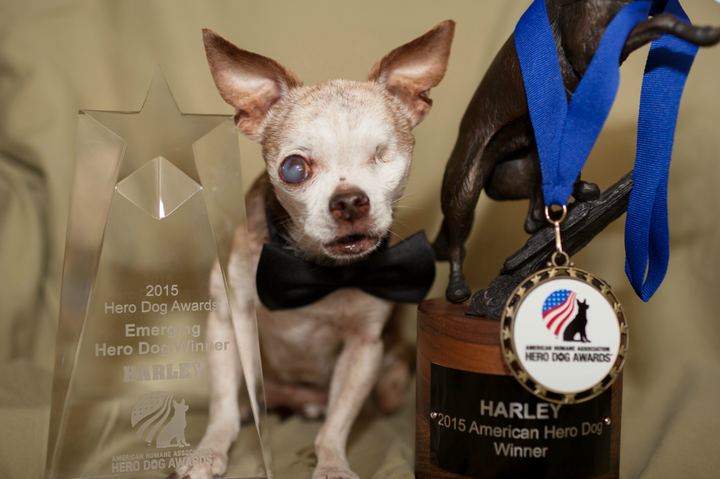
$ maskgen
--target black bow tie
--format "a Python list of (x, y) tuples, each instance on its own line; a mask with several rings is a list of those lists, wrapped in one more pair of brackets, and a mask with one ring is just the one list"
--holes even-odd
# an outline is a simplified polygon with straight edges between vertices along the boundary
[[(435, 274), (435, 256), (425, 235), (422, 231), (387, 249), (386, 240), (379, 250), (365, 259), (347, 266), (336, 267), (320, 266), (297, 257), (287, 250), (274, 244), (264, 244), (259, 262), (256, 278), (257, 292), (262, 303), (270, 310), (290, 309), (308, 305), (341, 288), (356, 287), (372, 295), (395, 302), (419, 303), (423, 300), (432, 285)], [(268, 224), (273, 242), (277, 244), (277, 230), (268, 214)]]

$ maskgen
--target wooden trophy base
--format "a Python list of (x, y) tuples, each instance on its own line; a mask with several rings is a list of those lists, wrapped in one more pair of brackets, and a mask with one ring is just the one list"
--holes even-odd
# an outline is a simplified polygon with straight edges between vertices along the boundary
[[(433, 299), (421, 303), (418, 311), (417, 344), (416, 473), (417, 479), (429, 479), (519, 477), (525, 478), (570, 477), (593, 479), (617, 478), (619, 474), (619, 458), (622, 390), (622, 373), (614, 382), (604, 399), (609, 416), (604, 418), (603, 453), (582, 451), (579, 468), (583, 468), (583, 461), (592, 462), (602, 455), (602, 464), (594, 468), (603, 472), (582, 472), (568, 476), (542, 469), (548, 464), (541, 459), (549, 451), (548, 455), (562, 453), (563, 448), (572, 447), (591, 434), (591, 423), (575, 418), (577, 440), (568, 427), (561, 435), (554, 436), (543, 444), (550, 447), (518, 447), (516, 452), (498, 448), (498, 444), (508, 444), (512, 441), (515, 446), (531, 443), (517, 439), (522, 431), (533, 431), (530, 426), (511, 430), (507, 427), (483, 428), (479, 425), (489, 415), (506, 412), (513, 417), (509, 411), (494, 411), (486, 408), (491, 398), (483, 403), (485, 416), (478, 417), (481, 401), (472, 402), (465, 415), (431, 410), (432, 395), (431, 369), (437, 373), (440, 369), (473, 377), (509, 382), (500, 376), (513, 378), (513, 385), (509, 383), (507, 395), (517, 394), (521, 398), (530, 395), (512, 376), (502, 355), (500, 340), (500, 321), (465, 316), (467, 305), (453, 305), (442, 299)], [(496, 460), (503, 463), (497, 466), (489, 465), (476, 468), (467, 476), (434, 465), (465, 446), (470, 441), (487, 441), (489, 446), (470, 450), (479, 451), (484, 448), (489, 460), (482, 459), (481, 464), (488, 464)], [(526, 418), (549, 419), (545, 421), (536, 421), (540, 439), (547, 439), (548, 427), (553, 428), (551, 404), (538, 405), (539, 400), (517, 399), (521, 403), (525, 402)], [(456, 437), (450, 446), (440, 451), (440, 441), (436, 438), (435, 449), (431, 452), (431, 430), (434, 426), (436, 435), (452, 430)], [(444, 397), (470, 396), (480, 389), (462, 390), (446, 392)], [(456, 461), (461, 465), (479, 459), (465, 459), (461, 457)], [(532, 416), (528, 414), (528, 402), (533, 402), (532, 411), (539, 411)], [(569, 412), (583, 405), (562, 405)], [(514, 466), (522, 464), (527, 469), (514, 472)], [(536, 463), (538, 468), (529, 474), (527, 468)], [(436, 403), (440, 395), (434, 391)], [(593, 432), (601, 429), (593, 424)], [(445, 417), (444, 425), (437, 425)], [(495, 407), (501, 401), (495, 398)], [(507, 436), (502, 429), (508, 429)], [(509, 405), (518, 403), (504, 402)]]

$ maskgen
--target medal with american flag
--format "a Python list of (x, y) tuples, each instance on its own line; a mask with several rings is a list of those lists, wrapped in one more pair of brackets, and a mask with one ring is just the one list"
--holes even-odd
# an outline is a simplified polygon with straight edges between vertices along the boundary
[(556, 226), (556, 250), (546, 268), (536, 273), (522, 282), (509, 297), (504, 310), (501, 327), (501, 346), (507, 365), (520, 384), (535, 395), (547, 401), (566, 404), (584, 402), (597, 396), (610, 387), (623, 368), (628, 342), (628, 330), (622, 307), (607, 283), (587, 272), (574, 267), (566, 253), (562, 251), (559, 226), (565, 215), (559, 220), (550, 220), (548, 212), (548, 220)]

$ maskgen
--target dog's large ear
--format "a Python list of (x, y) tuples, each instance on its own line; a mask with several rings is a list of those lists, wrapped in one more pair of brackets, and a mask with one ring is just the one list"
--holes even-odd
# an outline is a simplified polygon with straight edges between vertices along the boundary
[(403, 103), (408, 110), (414, 126), (421, 122), (429, 112), (432, 102), (429, 96), (429, 90), (441, 81), (446, 71), (456, 22), (449, 20), (441, 23), (423, 35), (408, 43), (394, 50), (378, 61), (371, 70), (367, 80), (378, 82)]
[(263, 120), (270, 109), (289, 89), (303, 85), (298, 77), (290, 70), (271, 59), (239, 48), (220, 35), (208, 29), (203, 29), (203, 38), (209, 66), (216, 85), (223, 99), (236, 109), (235, 121), (238, 129), (249, 138), (256, 141), (262, 141)]

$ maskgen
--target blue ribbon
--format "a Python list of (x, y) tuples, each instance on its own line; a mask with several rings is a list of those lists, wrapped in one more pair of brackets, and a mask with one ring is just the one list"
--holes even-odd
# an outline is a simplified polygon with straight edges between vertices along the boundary
[[(535, 0), (519, 21), (515, 30), (516, 50), (519, 58), (541, 165), (545, 203), (549, 206), (567, 204), (581, 170), (607, 118), (618, 90), (620, 56), (628, 36), (637, 24), (658, 13), (669, 13), (684, 21), (690, 22), (677, 0), (635, 1), (620, 10), (608, 27), (586, 72), (568, 104), (559, 64), (555, 42), (548, 18), (544, 0)], [(630, 199), (626, 221), (626, 273), (637, 294), (646, 302), (660, 285), (666, 273), (669, 259), (669, 241), (667, 207), (667, 183), (678, 109), (686, 78), (698, 47), (669, 35), (665, 35), (652, 43), (644, 75), (641, 95), (636, 159), (633, 176), (634, 184)]]

